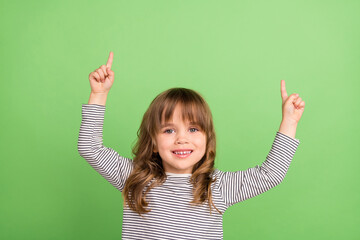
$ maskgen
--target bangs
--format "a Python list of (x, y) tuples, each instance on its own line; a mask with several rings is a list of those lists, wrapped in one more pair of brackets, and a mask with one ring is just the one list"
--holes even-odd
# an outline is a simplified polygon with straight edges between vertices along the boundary
[[(201, 106), (200, 106), (193, 104), (187, 104), (181, 103), (179, 104), (181, 111), (181, 117), (184, 122), (190, 122), (191, 124), (198, 125), (201, 129), (206, 131), (206, 124), (204, 120), (205, 118), (202, 113), (203, 112)], [(162, 116), (161, 120), (161, 124), (168, 123), (172, 118), (175, 108), (178, 105), (172, 105), (170, 106), (165, 108), (162, 114), (160, 115)]]
[(211, 114), (207, 108), (206, 103), (202, 99), (197, 97), (193, 95), (188, 95), (186, 96), (181, 96), (177, 98), (173, 96), (174, 97), (165, 98), (161, 103), (156, 114), (154, 123), (155, 125), (156, 132), (160, 131), (162, 124), (168, 123), (172, 119), (175, 108), (179, 105), (181, 112), (181, 117), (183, 121), (187, 121), (192, 124), (196, 125), (206, 132), (211, 128)]

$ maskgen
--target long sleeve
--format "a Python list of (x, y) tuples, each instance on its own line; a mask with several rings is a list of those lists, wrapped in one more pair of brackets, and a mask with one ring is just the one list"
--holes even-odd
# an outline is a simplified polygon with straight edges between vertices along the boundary
[(100, 174), (111, 184), (120, 191), (123, 190), (125, 183), (133, 168), (133, 162), (131, 159), (120, 156), (117, 152), (110, 148), (103, 146), (103, 126), (105, 110), (105, 106), (94, 104), (82, 104), (82, 120), (79, 133), (78, 142), (78, 151), (81, 157), (82, 157)]
[(290, 137), (284, 134), (277, 132), (271, 149), (266, 159), (261, 166), (256, 166), (243, 171), (227, 172), (219, 171), (219, 189), (226, 206), (228, 207), (234, 204), (256, 196), (269, 190), (282, 182), (286, 174), (292, 159), (300, 142), (298, 139)]

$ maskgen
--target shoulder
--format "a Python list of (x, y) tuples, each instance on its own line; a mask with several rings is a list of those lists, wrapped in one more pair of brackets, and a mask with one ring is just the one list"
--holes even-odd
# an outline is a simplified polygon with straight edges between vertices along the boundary
[(220, 188), (220, 189), (227, 185), (239, 184), (238, 183), (242, 181), (244, 171), (238, 170), (240, 171), (223, 171), (218, 169), (214, 169), (213, 173), (211, 174), (211, 178), (216, 180), (213, 183), (214, 187), (218, 189)]
[(221, 181), (223, 177), (225, 172), (218, 169), (214, 169), (214, 170), (210, 175), (211, 179), (214, 179), (215, 180), (212, 184), (214, 187), (219, 188), (220, 184)]
[(219, 176), (220, 174), (221, 176), (222, 171), (218, 169), (215, 168), (213, 172), (210, 174), (211, 178), (213, 178), (213, 179)]

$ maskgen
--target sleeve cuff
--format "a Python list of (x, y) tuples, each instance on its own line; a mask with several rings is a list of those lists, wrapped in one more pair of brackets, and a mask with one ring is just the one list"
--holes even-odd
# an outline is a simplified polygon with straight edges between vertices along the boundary
[(283, 139), (288, 141), (294, 145), (298, 146), (300, 144), (300, 140), (296, 138), (293, 138), (289, 136), (278, 131), (276, 134), (276, 136), (277, 136)]
[(88, 120), (102, 120), (104, 117), (106, 106), (97, 104), (82, 104), (82, 118)]

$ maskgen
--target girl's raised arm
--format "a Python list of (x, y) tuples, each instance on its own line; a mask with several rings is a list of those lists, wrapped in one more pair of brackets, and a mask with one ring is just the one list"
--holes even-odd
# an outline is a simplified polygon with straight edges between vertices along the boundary
[(88, 104), (82, 104), (82, 120), (78, 140), (78, 152), (92, 167), (117, 189), (121, 191), (123, 190), (125, 182), (133, 168), (132, 160), (119, 155), (119, 154), (111, 148), (103, 146), (103, 124), (104, 120), (106, 96), (112, 85), (114, 78), (114, 73), (110, 70), (114, 53), (111, 52), (106, 67), (103, 65), (92, 73), (89, 76), (92, 91)]
[(279, 130), (276, 134), (272, 147), (266, 159), (261, 166), (256, 166), (245, 171), (227, 172), (219, 171), (221, 180), (219, 186), (226, 206), (230, 206), (234, 204), (256, 196), (269, 190), (282, 182), (287, 172), (294, 155), (300, 143), (299, 139), (295, 139), (296, 127), (304, 111), (305, 103), (299, 96), (299, 94), (292, 94), (288, 97), (285, 85), (285, 81), (281, 79), (282, 114), (282, 122)]

